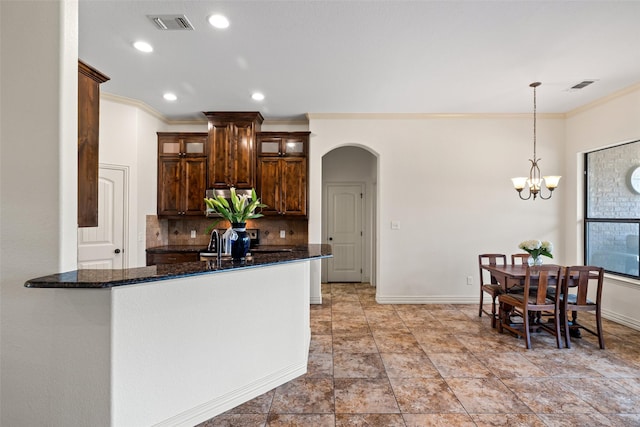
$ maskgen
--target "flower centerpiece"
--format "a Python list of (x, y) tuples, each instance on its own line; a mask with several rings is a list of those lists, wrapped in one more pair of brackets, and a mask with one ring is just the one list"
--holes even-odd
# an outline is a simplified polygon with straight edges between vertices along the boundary
[(255, 209), (268, 206), (261, 203), (257, 196), (255, 189), (251, 189), (251, 198), (249, 199), (248, 195), (244, 195), (238, 196), (234, 187), (230, 189), (231, 204), (227, 199), (220, 195), (213, 198), (204, 198), (208, 212), (213, 211), (218, 213), (232, 224), (239, 224), (244, 223), (248, 220), (262, 217), (263, 215), (259, 213), (255, 213)]
[(542, 261), (541, 256), (545, 256), (553, 259), (552, 250), (553, 252), (553, 247), (552, 243), (548, 241), (532, 240), (527, 240), (520, 243), (518, 247), (523, 250), (529, 253), (530, 257), (528, 263), (530, 266), (535, 265), (541, 265)]
[[(207, 212), (216, 212), (231, 223), (231, 228), (226, 231), (224, 236), (231, 242), (231, 255), (234, 260), (240, 260), (245, 258), (250, 246), (250, 238), (246, 232), (246, 220), (260, 218), (263, 214), (254, 212), (258, 208), (266, 207), (267, 205), (261, 203), (257, 196), (255, 189), (251, 189), (251, 198), (247, 195), (242, 195), (238, 196), (234, 187), (230, 188), (230, 202), (221, 195), (211, 198), (204, 198), (207, 208)], [(219, 221), (211, 225), (208, 230), (210, 232)]]

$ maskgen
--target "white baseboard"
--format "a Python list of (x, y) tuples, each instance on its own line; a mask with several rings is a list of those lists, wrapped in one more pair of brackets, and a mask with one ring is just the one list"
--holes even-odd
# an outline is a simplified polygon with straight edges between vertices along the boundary
[(602, 317), (615, 322), (631, 328), (636, 330), (640, 330), (640, 321), (611, 311), (603, 309), (602, 312)]
[(191, 427), (205, 421), (271, 390), (306, 373), (307, 371), (307, 361), (303, 363), (293, 365), (272, 374), (246, 386), (216, 398), (210, 401), (174, 416), (155, 425), (155, 427), (174, 427), (178, 426)]
[(478, 304), (479, 301), (477, 296), (421, 296), (384, 296), (376, 295), (376, 301), (380, 304)]
[(310, 304), (317, 304), (321, 305), (322, 303), (322, 297), (320, 296), (311, 296), (310, 299)]

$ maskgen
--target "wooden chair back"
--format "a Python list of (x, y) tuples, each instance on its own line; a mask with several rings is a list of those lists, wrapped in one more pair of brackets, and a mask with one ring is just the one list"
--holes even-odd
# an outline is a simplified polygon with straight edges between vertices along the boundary
[(516, 265), (520, 264), (525, 265), (527, 264), (528, 258), (531, 256), (527, 253), (519, 253), (515, 254), (511, 254), (511, 265)]
[[(601, 349), (605, 348), (602, 326), (601, 307), (604, 272), (603, 267), (591, 266), (567, 266), (562, 286), (562, 311), (564, 323), (566, 347), (570, 349), (570, 327), (575, 330), (582, 329), (598, 337), (599, 345)], [(596, 331), (579, 323), (577, 319), (577, 311), (594, 311), (596, 316)], [(595, 286), (595, 301), (588, 299), (589, 288)], [(569, 324), (568, 318), (569, 312), (572, 312), (572, 322)]]
[[(530, 305), (549, 306), (547, 294), (550, 287), (556, 287), (560, 285), (563, 277), (562, 273), (563, 267), (555, 264), (549, 264), (533, 267), (527, 265), (524, 285), (524, 306)], [(559, 293), (555, 291), (555, 299), (554, 304), (558, 304), (559, 298)]]
[(478, 257), (479, 268), (480, 282), (480, 286), (490, 283), (493, 284), (497, 284), (497, 281), (493, 275), (491, 275), (488, 283), (485, 283), (485, 279), (484, 279), (486, 271), (481, 267), (484, 265), (490, 265), (494, 266), (499, 265), (506, 265), (507, 261), (506, 254), (501, 254), (490, 253), (486, 254), (480, 254)]

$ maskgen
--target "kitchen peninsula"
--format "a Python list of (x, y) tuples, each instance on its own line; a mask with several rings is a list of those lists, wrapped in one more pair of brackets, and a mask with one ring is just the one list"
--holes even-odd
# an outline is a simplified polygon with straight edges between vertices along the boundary
[(75, 411), (82, 425), (105, 426), (138, 425), (192, 426), (253, 398), (306, 372), (310, 337), (309, 312), (310, 275), (312, 261), (331, 256), (329, 245), (311, 245), (288, 252), (256, 254), (242, 263), (235, 263), (229, 259), (153, 266), (119, 270), (81, 270), (51, 275), (30, 280), (24, 285), (33, 289), (37, 309), (47, 314), (41, 328), (47, 328), (57, 335), (50, 363), (54, 371), (71, 372), (66, 386), (83, 389), (84, 400), (70, 402), (62, 392), (54, 404), (62, 410)]

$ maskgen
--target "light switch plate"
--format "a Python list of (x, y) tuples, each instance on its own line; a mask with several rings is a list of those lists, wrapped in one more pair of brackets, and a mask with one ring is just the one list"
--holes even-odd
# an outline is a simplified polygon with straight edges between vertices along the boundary
[(284, 230), (280, 230), (280, 238), (286, 238), (286, 231)]
[(191, 230), (191, 238), (196, 238), (196, 230)]

